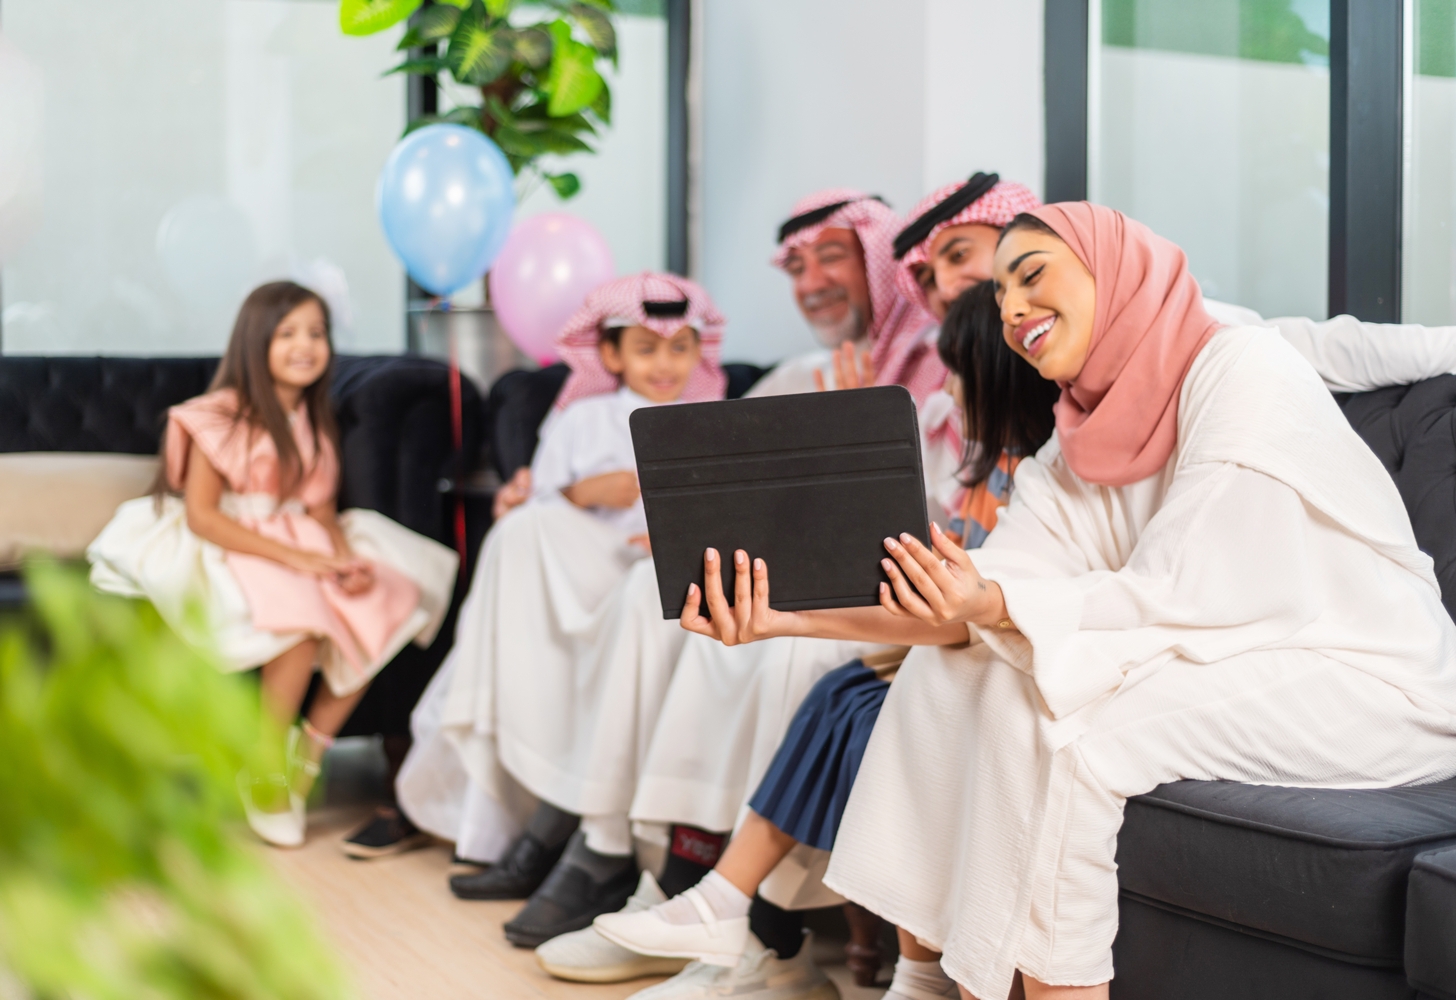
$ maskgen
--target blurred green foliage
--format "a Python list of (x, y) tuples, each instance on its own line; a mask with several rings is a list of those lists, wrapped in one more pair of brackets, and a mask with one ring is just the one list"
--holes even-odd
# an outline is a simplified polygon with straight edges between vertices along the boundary
[(409, 130), (440, 121), (478, 128), (501, 148), (518, 176), (527, 171), (549, 182), (559, 197), (568, 199), (581, 188), (574, 173), (549, 173), (538, 165), (541, 156), (595, 152), (587, 140), (611, 122), (611, 92), (597, 65), (600, 59), (617, 63), (617, 38), (612, 16), (616, 9), (612, 0), (538, 0), (534, 3), (498, 0), (340, 0), (340, 30), (349, 35), (373, 35), (408, 19), (409, 26), (397, 47), (405, 57), (392, 71), (437, 78), (445, 72), (460, 86), (479, 89), (480, 104), (466, 104), (410, 122)]
[(1318, 31), (1313, 29), (1296, 8), (1311, 6), (1285, 0), (1102, 0), (1102, 33), (1104, 45), (1234, 57), (1261, 61), (1328, 65), (1328, 14)]
[(1427, 76), (1456, 77), (1456, 0), (1417, 0), (1414, 6), (1415, 22), (1416, 73)]
[(110, 1000), (332, 1000), (347, 995), (339, 970), (300, 906), (284, 890), (256, 849), (242, 842), (236, 776), (244, 766), (276, 767), (278, 760), (258, 760), (259, 746), (277, 746), (280, 739), (261, 740), (256, 689), (236, 675), (226, 675), (172, 632), (149, 605), (96, 594), (80, 570), (35, 563), (26, 572), (34, 606), (25, 614), (0, 622), (0, 966), (37, 1000), (65, 997)]

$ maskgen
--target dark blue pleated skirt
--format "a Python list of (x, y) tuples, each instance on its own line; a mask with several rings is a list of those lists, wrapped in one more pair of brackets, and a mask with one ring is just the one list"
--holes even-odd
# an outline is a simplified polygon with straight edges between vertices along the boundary
[(890, 685), (857, 660), (828, 673), (818, 681), (799, 708), (765, 776), (748, 804), (753, 810), (802, 843), (826, 850), (831, 850), (868, 741)]

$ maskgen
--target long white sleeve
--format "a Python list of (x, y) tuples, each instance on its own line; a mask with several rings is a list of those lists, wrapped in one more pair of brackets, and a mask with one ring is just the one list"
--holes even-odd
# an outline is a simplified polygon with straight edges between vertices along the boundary
[(1264, 319), (1249, 309), (1205, 299), (1205, 305), (1214, 318), (1230, 324), (1273, 327), (1312, 364), (1331, 392), (1355, 392), (1413, 383), (1443, 374), (1456, 373), (1456, 326), (1430, 327), (1413, 324), (1366, 323), (1346, 314), (1322, 322), (1301, 316)]

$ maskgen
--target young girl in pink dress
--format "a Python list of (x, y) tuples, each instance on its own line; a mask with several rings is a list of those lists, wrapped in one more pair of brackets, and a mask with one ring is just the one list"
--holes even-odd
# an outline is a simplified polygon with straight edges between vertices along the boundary
[(260, 286), (244, 302), (210, 392), (170, 409), (155, 495), (124, 503), (87, 552), (98, 589), (149, 600), (181, 635), (216, 652), (227, 670), (261, 669), (263, 705), (283, 726), (292, 726), (316, 665), (326, 678), (301, 726), (289, 728), (285, 773), (240, 776), (239, 784), (250, 826), (267, 842), (294, 847), (304, 842), (304, 801), (320, 759), (378, 671), (408, 642), (430, 643), (448, 606), (458, 559), (449, 549), (369, 510), (336, 511), (339, 471), (336, 426), (328, 394), (333, 357), (327, 306), (316, 294), (294, 283), (280, 282)]

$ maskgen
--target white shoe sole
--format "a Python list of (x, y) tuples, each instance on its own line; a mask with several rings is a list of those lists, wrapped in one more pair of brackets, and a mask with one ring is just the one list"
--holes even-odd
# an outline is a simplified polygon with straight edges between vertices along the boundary
[(651, 976), (673, 976), (682, 971), (688, 963), (687, 959), (639, 956), (630, 961), (612, 965), (585, 968), (559, 965), (549, 962), (537, 952), (538, 961), (545, 972), (558, 979), (587, 983), (613, 983)]
[[(742, 957), (742, 953), (710, 952), (683, 945), (676, 946), (644, 944), (641, 940), (615, 933), (610, 922), (598, 917), (594, 924), (595, 929), (607, 941), (636, 952), (654, 957), (695, 960), (707, 965), (726, 968), (734, 968)], [(747, 922), (744, 917), (745, 928)]]

